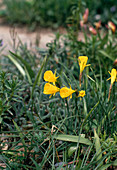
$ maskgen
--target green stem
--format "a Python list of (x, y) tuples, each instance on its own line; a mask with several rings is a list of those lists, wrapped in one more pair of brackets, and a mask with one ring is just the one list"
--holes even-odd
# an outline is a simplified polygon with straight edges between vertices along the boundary
[(66, 127), (71, 127), (68, 129), (71, 129), (72, 123), (70, 119), (70, 115), (71, 117), (69, 110), (68, 100), (66, 98), (67, 108), (68, 120), (67, 124), (68, 126)]

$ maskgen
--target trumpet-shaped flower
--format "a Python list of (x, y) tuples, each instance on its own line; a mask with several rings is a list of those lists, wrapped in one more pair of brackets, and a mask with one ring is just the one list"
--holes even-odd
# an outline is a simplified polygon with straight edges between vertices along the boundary
[(53, 82), (54, 86), (55, 84), (55, 83), (58, 77), (56, 77), (56, 70), (54, 74), (53, 73), (51, 70), (49, 70), (45, 72), (44, 75), (44, 80), (48, 82)]
[(79, 93), (78, 97), (84, 97), (85, 96), (85, 92), (86, 91), (83, 90), (79, 91)]
[(59, 91), (61, 90), (57, 87), (49, 83), (46, 83), (44, 87), (44, 89), (43, 93), (49, 95), (50, 93), (50, 99), (52, 96), (53, 94), (53, 96)]
[(74, 89), (73, 91), (70, 85), (70, 88), (67, 88), (66, 86), (60, 89), (60, 96), (63, 98), (69, 97), (72, 98), (72, 94), (76, 91)]
[(80, 75), (82, 73), (85, 67), (90, 65), (91, 64), (86, 65), (87, 63), (88, 57), (86, 56), (79, 56), (78, 59), (79, 64), (80, 68)]
[(108, 71), (111, 76), (109, 79), (106, 80), (112, 79), (111, 80), (111, 85), (113, 85), (113, 84), (116, 80), (117, 73), (116, 69), (113, 68), (111, 71), (111, 73)]

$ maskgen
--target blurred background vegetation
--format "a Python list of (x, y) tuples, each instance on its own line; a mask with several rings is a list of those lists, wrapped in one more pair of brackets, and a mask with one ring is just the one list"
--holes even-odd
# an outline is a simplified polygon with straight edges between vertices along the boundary
[[(79, 0), (30, 0), (4, 0), (2, 4), (4, 8), (0, 10), (0, 15), (4, 17), (5, 17), (6, 22), (12, 24), (25, 24), (29, 25), (32, 29), (36, 28), (36, 26), (49, 27), (56, 28), (60, 26), (66, 26), (65, 24), (66, 18), (70, 16), (73, 11), (74, 5), (78, 6), (77, 5), (79, 2)], [(93, 22), (97, 20), (101, 20), (103, 24), (107, 23), (108, 20), (112, 20), (116, 25), (117, 21), (117, 12), (116, 14), (117, 6), (117, 1), (115, 0), (97, 0), (99, 1), (91, 0), (82, 0), (83, 7), (82, 12), (84, 12), (85, 8), (89, 8), (89, 22)]]

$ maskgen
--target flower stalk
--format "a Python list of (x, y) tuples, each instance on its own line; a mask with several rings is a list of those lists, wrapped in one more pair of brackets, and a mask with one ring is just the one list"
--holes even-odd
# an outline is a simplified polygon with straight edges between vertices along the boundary
[(81, 88), (81, 83), (82, 75), (82, 71), (79, 76), (79, 84)]
[(111, 77), (107, 79), (107, 82), (110, 78), (111, 80), (111, 82), (109, 90), (108, 101), (109, 101), (112, 88), (112, 87), (114, 83), (117, 79), (116, 76), (117, 76), (117, 72), (116, 69), (113, 68), (111, 71), (110, 73), (109, 71), (109, 73)]
[(112, 84), (110, 84), (109, 92), (108, 99), (109, 102), (110, 98), (112, 88)]

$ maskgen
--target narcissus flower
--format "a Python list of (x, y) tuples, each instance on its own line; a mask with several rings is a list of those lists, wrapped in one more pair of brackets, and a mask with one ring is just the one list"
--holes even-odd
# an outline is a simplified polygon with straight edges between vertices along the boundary
[(67, 88), (66, 86), (60, 89), (60, 96), (63, 98), (69, 97), (72, 98), (72, 94), (76, 91), (72, 89), (70, 85), (70, 88)]
[(60, 76), (56, 77), (56, 70), (54, 74), (53, 73), (51, 70), (49, 70), (45, 72), (44, 75), (44, 80), (48, 82), (53, 82), (54, 86), (55, 84), (55, 83), (57, 79), (57, 78)]
[(112, 31), (114, 34), (116, 30), (116, 27), (114, 23), (110, 21), (108, 22), (108, 26)]
[(86, 91), (83, 90), (79, 91), (79, 93), (78, 97), (84, 97), (85, 96), (85, 92)]
[(116, 69), (113, 68), (111, 71), (111, 73), (108, 71), (111, 76), (109, 79), (106, 80), (112, 79), (111, 80), (111, 85), (113, 85), (113, 84), (116, 80), (117, 73)]
[(81, 74), (86, 66), (90, 66), (90, 64), (86, 65), (88, 60), (88, 57), (86, 56), (79, 56), (78, 59), (79, 64), (80, 68), (80, 74)]
[(43, 93), (49, 95), (50, 93), (50, 97), (51, 99), (52, 95), (54, 96), (56, 93), (60, 91), (61, 90), (57, 87), (49, 83), (46, 83), (44, 87), (44, 89)]

